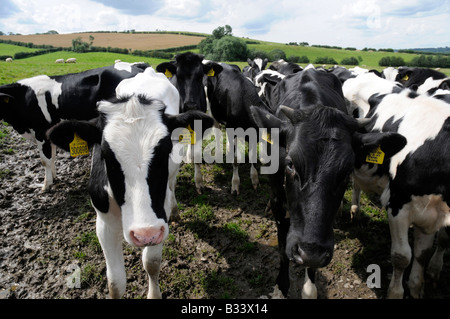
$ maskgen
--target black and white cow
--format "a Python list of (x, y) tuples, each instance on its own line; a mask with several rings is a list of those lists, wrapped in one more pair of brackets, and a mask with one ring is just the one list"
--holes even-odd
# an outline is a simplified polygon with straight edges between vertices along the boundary
[[(431, 249), (436, 232), (442, 227), (450, 225), (450, 167), (448, 160), (450, 153), (450, 108), (447, 103), (425, 95), (412, 94), (408, 89), (396, 94), (376, 95), (370, 99), (371, 110), (368, 115), (370, 122), (366, 128), (370, 132), (398, 133), (406, 138), (406, 146), (389, 160), (380, 165), (365, 164), (355, 170), (354, 179), (364, 189), (370, 184), (379, 183), (381, 192), (381, 200), (388, 213), (392, 241), (391, 252), (391, 259), (393, 267), (393, 274), (388, 292), (388, 298), (402, 298), (404, 291), (402, 284), (403, 273), (414, 255), (413, 263), (408, 283), (410, 293), (415, 299), (423, 295), (424, 267), (428, 263), (427, 251)], [(412, 253), (408, 240), (408, 230), (412, 224), (414, 228), (414, 252)], [(439, 277), (440, 268), (430, 264), (433, 279)]]
[(289, 288), (289, 260), (307, 268), (302, 294), (304, 298), (313, 298), (317, 296), (315, 284), (315, 269), (326, 266), (332, 260), (334, 245), (333, 222), (344, 195), (349, 177), (357, 163), (361, 161), (371, 152), (379, 146), (386, 154), (386, 158), (390, 157), (405, 145), (404, 137), (396, 133), (359, 133), (360, 126), (355, 118), (347, 114), (346, 107), (340, 81), (332, 74), (310, 68), (292, 76), (287, 76), (280, 84), (279, 107), (276, 116), (258, 108), (252, 108), (252, 113), (259, 127), (264, 128), (274, 128), (279, 130), (279, 159), (280, 166), (278, 172), (269, 176), (271, 187), (270, 205), (276, 221), (278, 232), (278, 241), (281, 256), (279, 274), (276, 282), (282, 293), (287, 296)]
[(297, 64), (296, 63), (288, 62), (282, 59), (279, 60), (274, 62), (269, 66), (269, 69), (273, 70), (285, 75), (293, 74), (299, 72), (303, 70), (303, 68)]
[(42, 163), (45, 169), (45, 178), (43, 183), (42, 190), (46, 190), (51, 186), (56, 175), (55, 162), (56, 149), (45, 136), (45, 132), (62, 119), (71, 119), (88, 120), (97, 116), (97, 102), (114, 96), (117, 84), (124, 79), (132, 77), (146, 69), (149, 65), (142, 63), (133, 64), (121, 62), (111, 66), (86, 71), (80, 73), (57, 76), (49, 76), (43, 75), (21, 80), (16, 83), (0, 86), (0, 118), (12, 125), (17, 132), (24, 135), (37, 143)]
[(215, 77), (221, 72), (222, 68), (219, 64), (211, 61), (204, 61), (204, 56), (190, 52), (186, 52), (175, 56), (175, 60), (170, 62), (164, 62), (158, 65), (156, 69), (159, 72), (163, 73), (169, 78), (171, 83), (178, 89), (180, 96), (180, 112), (184, 112), (190, 110), (198, 110), (203, 112), (207, 112), (207, 106), (204, 79), (205, 76)]
[[(208, 102), (206, 96), (206, 77), (217, 77), (222, 70), (222, 66), (215, 62), (203, 60), (205, 56), (189, 52), (174, 56), (176, 60), (169, 62), (164, 62), (158, 65), (156, 69), (157, 71), (165, 74), (173, 85), (178, 89), (180, 96), (180, 112), (184, 112), (190, 110), (198, 110), (203, 112), (210, 113)], [(195, 166), (195, 174), (194, 178), (197, 192), (201, 195), (204, 186), (203, 177), (198, 162)], [(192, 145), (187, 151), (187, 162), (198, 155), (193, 153), (195, 149)]]
[(418, 86), (422, 85), (427, 79), (431, 78), (432, 80), (436, 80), (443, 79), (447, 77), (445, 74), (440, 72), (436, 70), (424, 68), (420, 68), (400, 67), (398, 69), (398, 73), (395, 79), (395, 81), (399, 82), (406, 87), (416, 90)]
[[(227, 128), (235, 129), (240, 128), (245, 131), (250, 128), (259, 129), (251, 116), (250, 107), (252, 105), (270, 112), (270, 108), (266, 106), (259, 96), (253, 83), (247, 80), (243, 74), (227, 64), (221, 64), (223, 68), (222, 72), (216, 77), (209, 77), (207, 85), (208, 100), (211, 106), (211, 114), (216, 121), (222, 124)], [(239, 189), (240, 181), (236, 156), (238, 152), (234, 150), (235, 160), (233, 164), (233, 172), (231, 193), (239, 194)], [(256, 189), (259, 184), (259, 180), (257, 171), (252, 162), (251, 164), (250, 175), (253, 188)], [(226, 140), (230, 142), (230, 137)], [(233, 142), (234, 146), (238, 143)]]
[(256, 58), (252, 60), (251, 59), (247, 59), (249, 66), (244, 67), (242, 71), (245, 77), (247, 77), (250, 81), (254, 82), (255, 81), (255, 77), (261, 72), (265, 70), (266, 66), (267, 66), (268, 60), (267, 58), (263, 59), (259, 58)]
[(169, 232), (168, 222), (171, 211), (176, 204), (173, 200), (173, 187), (180, 163), (174, 160), (173, 155), (172, 132), (179, 127), (193, 126), (196, 119), (203, 120), (203, 127), (210, 127), (213, 123), (211, 118), (199, 111), (191, 111), (178, 115), (179, 99), (178, 92), (165, 76), (150, 68), (133, 78), (124, 80), (117, 86), (117, 97), (109, 101), (100, 101), (98, 109), (100, 116), (94, 121), (65, 120), (48, 131), (50, 141), (67, 151), (75, 133), (89, 144), (93, 150), (89, 194), (97, 214), (96, 231), (106, 259), (107, 274), (109, 293), (112, 298), (121, 298), (126, 291), (126, 275), (122, 247), (122, 236), (131, 246), (143, 248), (143, 265), (149, 276), (148, 298), (161, 298), (158, 281), (163, 243)]
[(400, 83), (381, 78), (372, 72), (366, 72), (368, 73), (363, 73), (353, 78), (348, 79), (342, 84), (342, 89), (344, 96), (348, 102), (348, 112), (358, 118), (364, 118), (370, 110), (369, 99), (373, 94), (384, 94), (398, 92), (404, 88)]

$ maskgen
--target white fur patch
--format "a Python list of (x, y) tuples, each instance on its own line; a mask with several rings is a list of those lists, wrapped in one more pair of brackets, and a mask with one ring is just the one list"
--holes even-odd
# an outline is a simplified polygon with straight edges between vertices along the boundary
[(161, 100), (166, 106), (165, 114), (175, 115), (179, 113), (179, 95), (178, 91), (170, 82), (164, 74), (157, 72), (149, 66), (143, 73), (139, 73), (135, 77), (123, 80), (119, 84), (116, 88), (116, 94), (118, 98), (134, 95), (142, 95), (149, 99), (154, 99)]
[(45, 97), (46, 92), (50, 92), (52, 103), (58, 110), (59, 106), (58, 103), (58, 99), (62, 92), (61, 88), (63, 83), (59, 83), (45, 75), (38, 76), (18, 81), (19, 84), (30, 87), (34, 91), (38, 101), (38, 104), (46, 120), (51, 124), (51, 117), (48, 110), (47, 103)]
[[(165, 107), (160, 101), (153, 101), (151, 105), (141, 105), (137, 97), (133, 95), (128, 102), (115, 104), (104, 101), (99, 103), (99, 110), (107, 117), (107, 124), (104, 129), (103, 135), (121, 166), (125, 180), (125, 204), (121, 207), (124, 235), (127, 241), (131, 243), (129, 236), (129, 230), (133, 228), (156, 227), (165, 221), (157, 219), (156, 214), (151, 211), (151, 199), (147, 179), (149, 165), (153, 157), (153, 153), (160, 140), (169, 134), (168, 130), (162, 121), (161, 110)], [(168, 187), (163, 185), (160, 187)]]
[(407, 138), (407, 145), (398, 153), (392, 157), (390, 167), (390, 173), (393, 179), (396, 174), (397, 168), (404, 160), (409, 153), (412, 153), (425, 143), (426, 140), (430, 140), (435, 138), (441, 129), (444, 123), (450, 115), (450, 108), (447, 103), (427, 96), (422, 95), (415, 98), (408, 98), (408, 90), (400, 94), (391, 94), (386, 96), (380, 103), (377, 108), (375, 113), (378, 117), (373, 130), (382, 130), (383, 125), (392, 117), (394, 117), (394, 122), (402, 118), (402, 121), (397, 132)]

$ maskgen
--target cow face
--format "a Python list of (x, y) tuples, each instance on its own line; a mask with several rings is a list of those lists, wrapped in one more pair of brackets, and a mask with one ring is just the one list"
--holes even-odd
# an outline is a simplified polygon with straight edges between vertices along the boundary
[(204, 75), (215, 77), (222, 71), (222, 67), (218, 64), (214, 62), (207, 62), (203, 63), (203, 56), (189, 52), (175, 56), (175, 61), (162, 63), (157, 66), (157, 71), (165, 74), (170, 78), (172, 83), (177, 87), (180, 95), (180, 112), (185, 112), (191, 110), (199, 110), (205, 113), (207, 108), (205, 91), (204, 86)]
[[(380, 133), (377, 135), (357, 133), (359, 126), (357, 120), (336, 109), (319, 105), (315, 105), (305, 111), (295, 111), (287, 107), (281, 107), (282, 113), (287, 116), (288, 120), (284, 121), (259, 109), (252, 107), (252, 114), (260, 127), (280, 129), (280, 141), (285, 143), (286, 154), (280, 154), (280, 170), (284, 170), (287, 207), (290, 217), (290, 227), (287, 236), (286, 254), (288, 258), (306, 267), (317, 268), (324, 267), (332, 260), (334, 243), (333, 222), (347, 186), (348, 179), (357, 162), (379, 146), (385, 151), (387, 157), (391, 156), (405, 145), (406, 141), (398, 134), (393, 135)], [(395, 144), (391, 149), (388, 145)]]
[(131, 245), (141, 247), (160, 244), (167, 236), (169, 231), (168, 222), (171, 207), (168, 180), (170, 165), (169, 158), (172, 150), (171, 131), (177, 127), (186, 127), (193, 124), (194, 119), (205, 120), (204, 127), (212, 127), (213, 120), (200, 112), (189, 112), (181, 117), (164, 114), (165, 105), (157, 100), (149, 100), (141, 96), (134, 96), (111, 102), (99, 102), (100, 118), (94, 123), (75, 121), (62, 122), (53, 128), (48, 135), (53, 143), (67, 150), (75, 133), (94, 148), (89, 192), (94, 206), (99, 213), (116, 214), (121, 217), (124, 238)]

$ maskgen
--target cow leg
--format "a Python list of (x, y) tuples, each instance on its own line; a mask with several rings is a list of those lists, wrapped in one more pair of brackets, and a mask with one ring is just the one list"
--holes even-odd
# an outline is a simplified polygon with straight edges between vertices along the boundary
[(101, 245), (106, 261), (106, 272), (110, 297), (115, 299), (120, 298), (124, 295), (126, 287), (126, 274), (125, 270), (122, 246), (122, 223), (119, 208), (115, 205), (115, 209), (111, 209), (108, 213), (102, 213), (96, 210), (97, 212), (96, 228), (97, 236)]
[(259, 180), (258, 173), (252, 162), (250, 170), (250, 176), (252, 183), (254, 189), (256, 190), (259, 184)]
[(175, 194), (176, 184), (176, 178), (181, 164), (175, 163), (172, 157), (169, 160), (169, 168), (168, 185), (168, 189), (166, 193), (166, 202), (168, 203), (168, 207), (166, 208), (166, 212), (170, 212), (170, 220), (175, 221), (180, 221), (181, 219), (179, 212), (176, 198)]
[(302, 290), (302, 299), (317, 299), (317, 289), (315, 283), (315, 279), (316, 269), (308, 268), (306, 269), (305, 270), (305, 281)]
[(56, 159), (56, 146), (52, 144), (47, 140), (42, 141), (44, 142), (37, 141), (38, 148), (41, 160), (43, 166), (45, 171), (45, 175), (41, 190), (44, 191), (48, 190), (53, 183), (53, 181), (56, 176), (55, 157)]
[(443, 265), (443, 256), (447, 249), (450, 245), (450, 238), (448, 232), (450, 229), (449, 227), (444, 227), (439, 230), (437, 237), (437, 246), (435, 251), (430, 261), (427, 269), (427, 273), (430, 277), (432, 281), (433, 287), (436, 287), (439, 280), (440, 275)]
[(408, 282), (408, 286), (412, 297), (417, 299), (423, 297), (424, 279), (424, 268), (427, 264), (429, 260), (431, 248), (432, 248), (435, 235), (435, 233), (430, 234), (426, 234), (421, 231), (418, 227), (414, 227), (414, 256), (411, 271)]
[(353, 179), (352, 185), (353, 183), (352, 196), (351, 203), (350, 216), (352, 221), (359, 218), (360, 216), (360, 201), (361, 189), (357, 182)]
[[(194, 163), (194, 169), (195, 173), (194, 173), (196, 189), (198, 194), (202, 194), (202, 190), (204, 186), (203, 176), (201, 171), (201, 167), (200, 163), (196, 163), (194, 159), (201, 159), (202, 157), (202, 153), (201, 155), (202, 149), (199, 147), (195, 147), (195, 145), (191, 145), (192, 151), (192, 163)], [(201, 140), (196, 142), (201, 143)]]
[(162, 297), (159, 286), (159, 280), (160, 266), (162, 258), (162, 252), (163, 244), (158, 244), (160, 245), (146, 247), (143, 251), (142, 258), (144, 267), (149, 277), (149, 288), (147, 298), (150, 299), (161, 299)]
[(284, 205), (286, 201), (283, 184), (284, 180), (284, 170), (278, 170), (278, 172), (269, 176), (271, 188), (271, 193), (270, 206), (276, 222), (277, 230), (278, 244), (280, 256), (280, 264), (279, 273), (276, 280), (276, 283), (285, 297), (287, 297), (290, 286), (289, 275), (289, 260), (286, 253), (287, 236), (290, 224), (289, 220), (286, 216), (286, 211)]
[(408, 230), (410, 225), (409, 216), (409, 210), (405, 208), (406, 204), (395, 217), (392, 214), (392, 209), (388, 207), (388, 214), (391, 239), (391, 260), (393, 267), (393, 273), (389, 287), (387, 297), (390, 299), (402, 299), (404, 291), (402, 284), (403, 275), (404, 271), (408, 266), (410, 262), (412, 253), (408, 240)]

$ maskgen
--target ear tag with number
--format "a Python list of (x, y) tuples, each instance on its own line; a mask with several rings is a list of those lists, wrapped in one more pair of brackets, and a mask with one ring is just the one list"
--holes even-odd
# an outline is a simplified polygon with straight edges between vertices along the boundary
[(75, 157), (83, 155), (88, 155), (89, 153), (88, 143), (86, 141), (82, 139), (81, 139), (75, 132), (73, 141), (69, 144), (70, 149), (70, 153), (72, 157)]
[(165, 74), (167, 78), (169, 78), (173, 77), (173, 74), (167, 69), (166, 68)]
[(402, 80), (407, 81), (409, 80), (409, 76), (407, 75), (405, 75)]
[(4, 96), (3, 98), (3, 102), (5, 103), (9, 103), (10, 98), (8, 96)]
[(207, 76), (212, 77), (216, 76), (215, 75), (215, 73), (214, 69), (211, 68), (207, 74)]
[(385, 155), (386, 154), (382, 151), (380, 146), (378, 146), (378, 147), (375, 151), (368, 154), (366, 158), (366, 162), (376, 164), (383, 164)]
[(269, 144), (273, 144), (273, 140), (272, 142), (270, 134), (266, 131), (265, 130), (262, 134), (261, 138), (265, 141), (269, 143)]
[(184, 131), (185, 133), (180, 134), (179, 139), (179, 143), (184, 144), (191, 145), (195, 145), (196, 143), (196, 134), (194, 130), (193, 131), (190, 125), (188, 125), (187, 130)]

